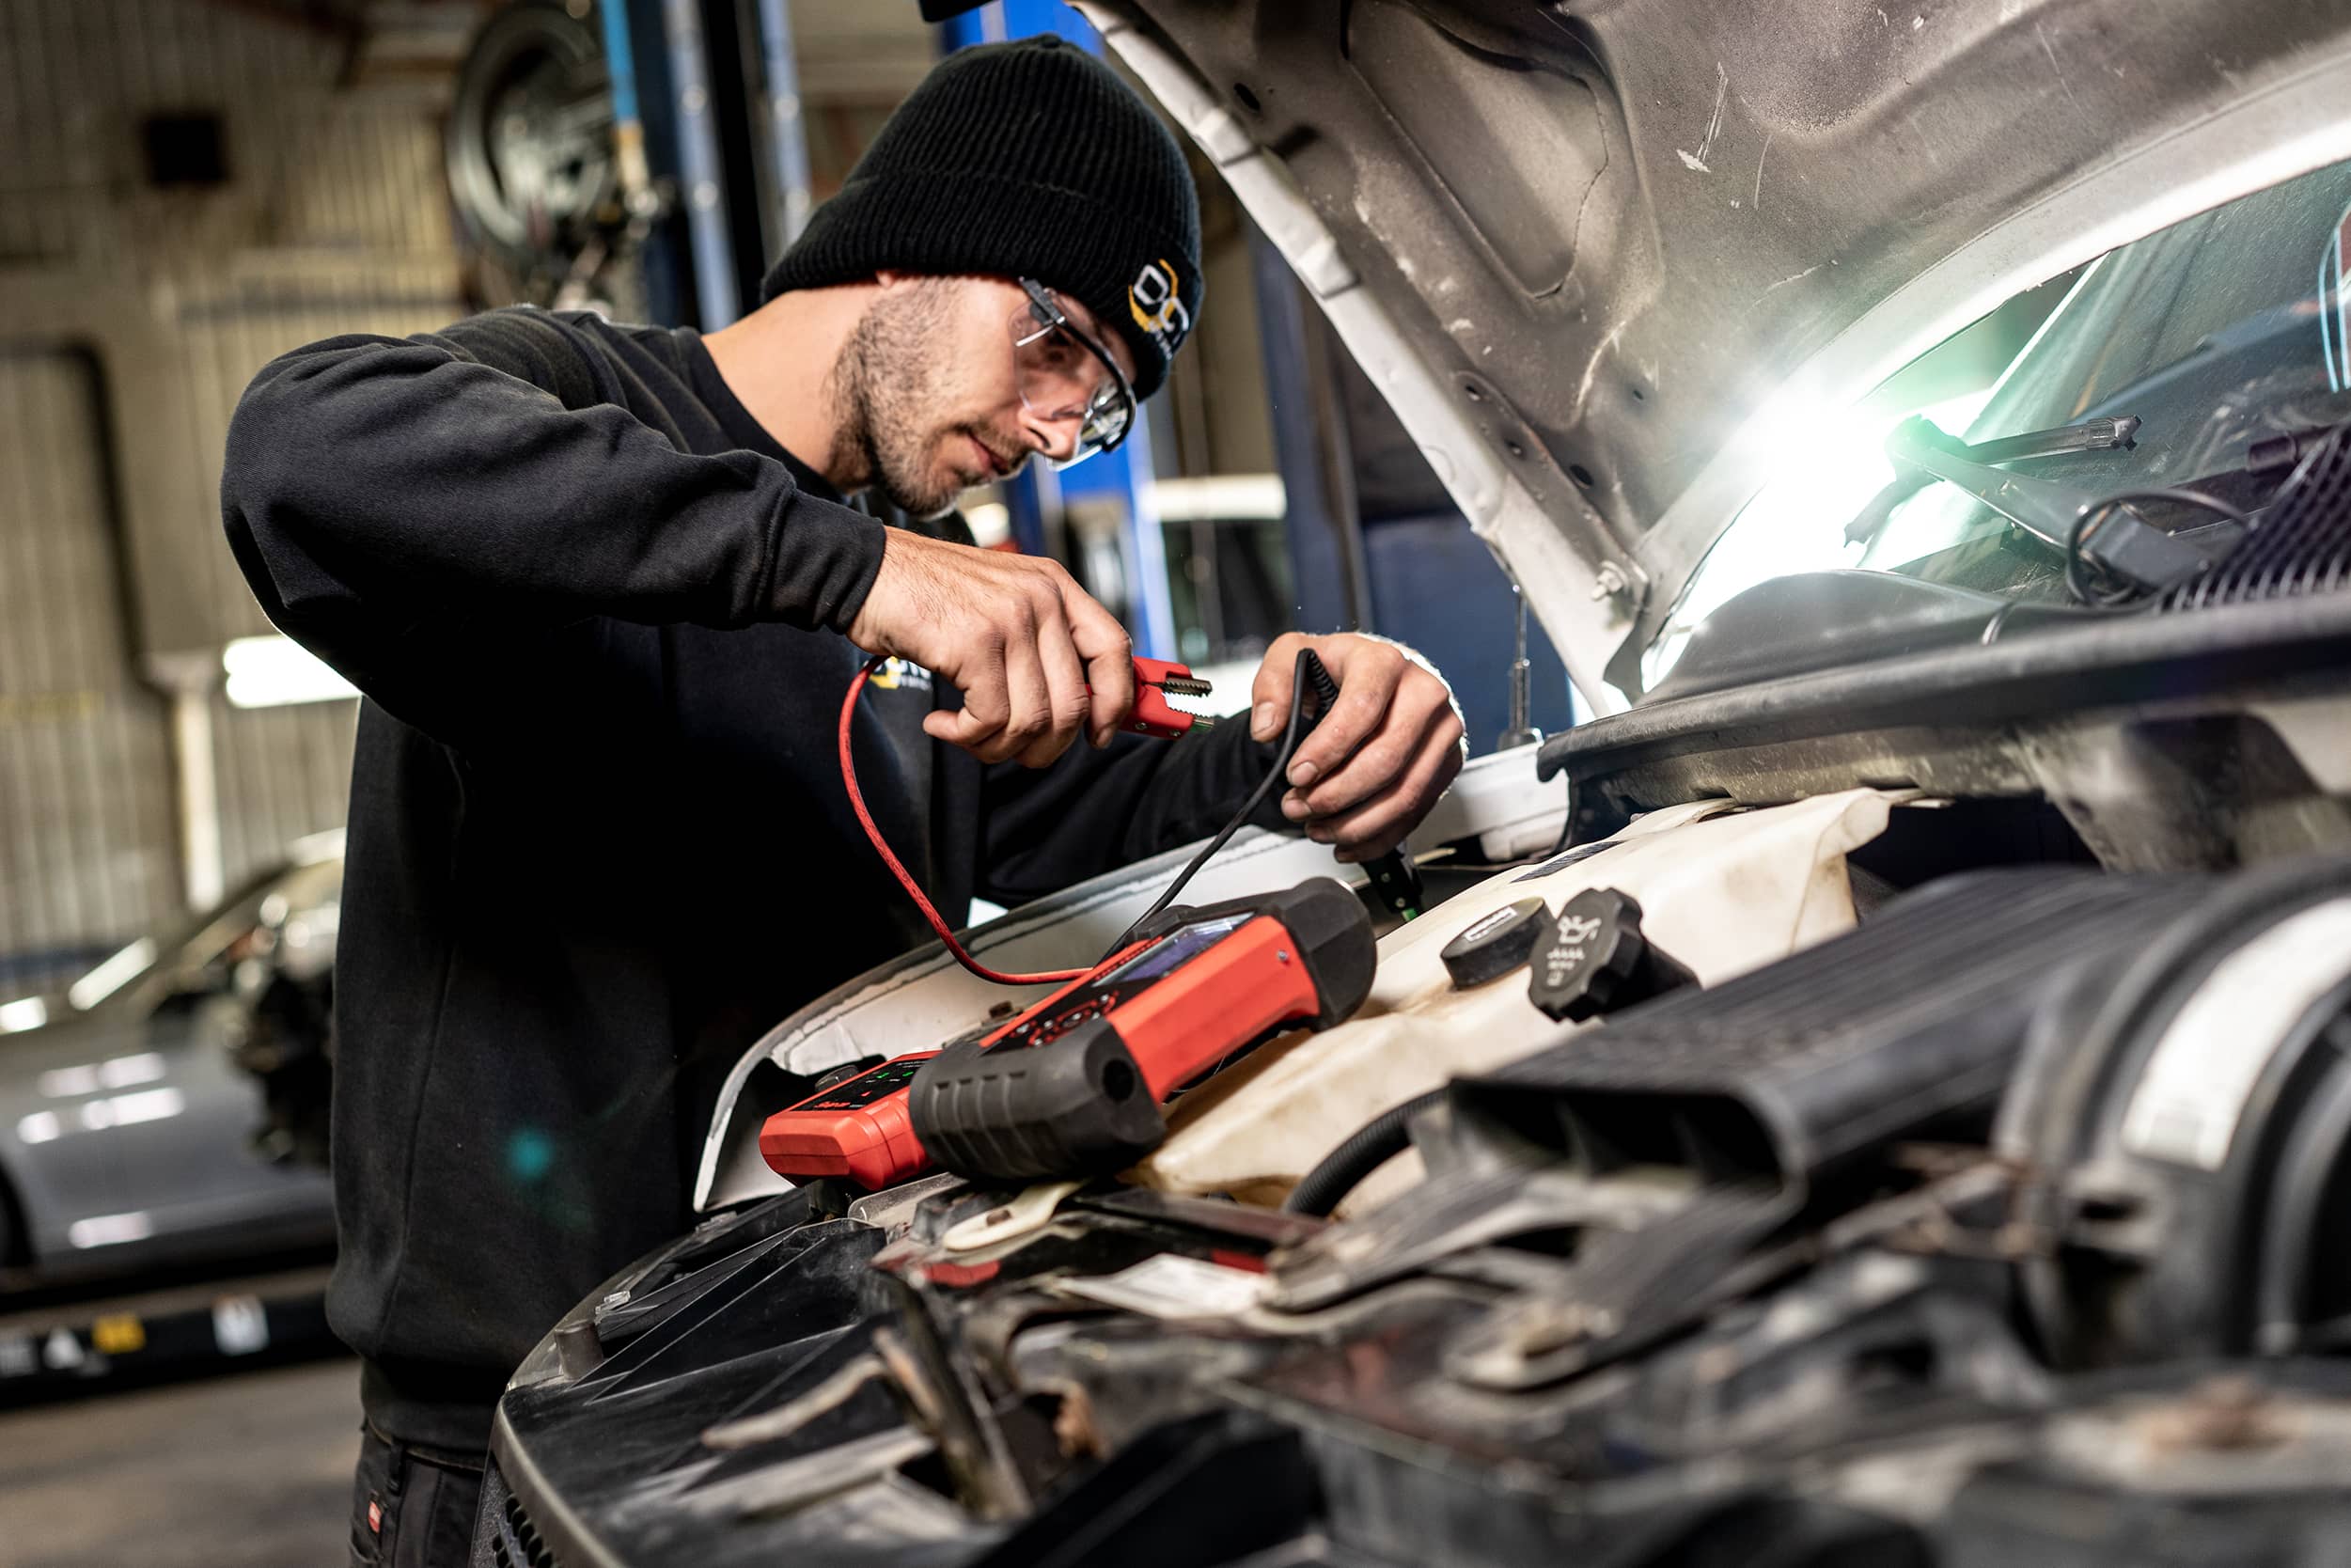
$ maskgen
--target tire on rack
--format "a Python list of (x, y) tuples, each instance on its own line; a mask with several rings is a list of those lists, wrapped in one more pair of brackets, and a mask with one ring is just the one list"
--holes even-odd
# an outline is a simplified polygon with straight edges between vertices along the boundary
[(619, 180), (606, 60), (597, 27), (552, 0), (521, 0), (495, 12), (477, 35), (457, 74), (445, 147), (447, 183), (467, 241), (490, 261), (520, 277), (538, 273), (575, 252), (597, 229), (619, 222)]

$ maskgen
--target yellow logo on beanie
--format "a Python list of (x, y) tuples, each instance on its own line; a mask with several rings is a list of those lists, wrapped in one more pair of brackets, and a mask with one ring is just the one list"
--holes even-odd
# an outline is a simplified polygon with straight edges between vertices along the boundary
[(1147, 263), (1129, 289), (1130, 309), (1136, 323), (1164, 353), (1172, 358), (1193, 322), (1179, 297), (1178, 273), (1171, 264), (1162, 259)]

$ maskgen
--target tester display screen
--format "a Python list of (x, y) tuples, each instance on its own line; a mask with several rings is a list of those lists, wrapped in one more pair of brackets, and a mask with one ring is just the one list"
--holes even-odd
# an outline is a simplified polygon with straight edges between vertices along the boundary
[(1176, 970), (1255, 917), (1255, 911), (1200, 920), (1177, 929), (1114, 970), (1063, 996), (1049, 1011), (1027, 1016), (984, 1047), (990, 1053), (1019, 1051), (1048, 1043), (1079, 1026), (1105, 1014), (1137, 992)]
[(1252, 911), (1183, 926), (1105, 978), (1103, 983), (1160, 979), (1256, 917)]
[(873, 1104), (909, 1084), (928, 1057), (894, 1061), (823, 1092), (822, 1096), (803, 1103), (796, 1108), (813, 1110), (838, 1110), (857, 1108)]

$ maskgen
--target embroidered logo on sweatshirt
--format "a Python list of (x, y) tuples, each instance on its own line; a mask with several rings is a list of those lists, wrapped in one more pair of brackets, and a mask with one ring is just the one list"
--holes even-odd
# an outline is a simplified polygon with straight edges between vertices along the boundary
[(928, 668), (913, 662), (891, 657), (869, 678), (869, 685), (883, 690), (907, 690), (927, 693), (933, 689), (933, 676)]

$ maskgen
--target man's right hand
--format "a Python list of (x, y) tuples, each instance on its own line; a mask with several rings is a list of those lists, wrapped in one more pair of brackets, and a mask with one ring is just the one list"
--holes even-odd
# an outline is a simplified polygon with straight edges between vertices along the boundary
[(914, 660), (952, 683), (964, 697), (961, 713), (933, 712), (923, 720), (926, 732), (991, 763), (1010, 760), (1039, 768), (1049, 765), (1084, 731), (1097, 747), (1107, 745), (1136, 700), (1131, 640), (1124, 629), (1056, 562), (950, 543), (895, 528), (887, 530), (880, 571), (846, 635), (864, 651)]

